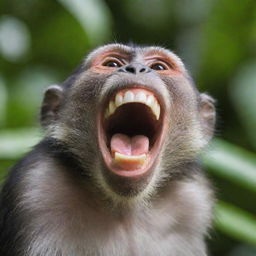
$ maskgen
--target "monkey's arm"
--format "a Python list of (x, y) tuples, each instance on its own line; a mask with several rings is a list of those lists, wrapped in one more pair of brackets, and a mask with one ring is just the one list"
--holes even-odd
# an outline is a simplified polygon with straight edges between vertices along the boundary
[(10, 256), (23, 255), (18, 253), (21, 249), (22, 239), (22, 224), (21, 215), (17, 205), (19, 200), (18, 199), (18, 186), (20, 178), (20, 175), (23, 170), (18, 167), (19, 163), (16, 167), (14, 167), (10, 173), (8, 178), (3, 186), (2, 191), (0, 195), (0, 255)]
[(43, 155), (40, 146), (35, 148), (32, 152), (18, 162), (11, 170), (6, 180), (1, 189), (0, 198), (0, 255), (9, 256), (23, 255), (26, 233), (26, 225), (24, 221), (25, 217), (23, 213), (22, 206), (23, 191), (25, 185), (24, 180), (28, 173), (31, 168), (37, 163), (43, 160)]

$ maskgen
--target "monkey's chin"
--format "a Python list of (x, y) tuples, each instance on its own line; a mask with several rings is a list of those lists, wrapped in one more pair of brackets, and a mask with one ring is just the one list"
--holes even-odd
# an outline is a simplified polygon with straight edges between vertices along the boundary
[(167, 124), (164, 103), (160, 95), (143, 88), (134, 87), (118, 91), (108, 98), (103, 106), (99, 111), (97, 119), (97, 125), (98, 143), (104, 164), (109, 173), (106, 176), (117, 176), (120, 178), (128, 180), (133, 179), (139, 180), (150, 176), (158, 160), (167, 130)]

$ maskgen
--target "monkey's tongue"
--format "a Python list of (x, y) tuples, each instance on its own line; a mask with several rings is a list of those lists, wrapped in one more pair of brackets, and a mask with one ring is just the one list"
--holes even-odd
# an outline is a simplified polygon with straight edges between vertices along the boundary
[(140, 167), (145, 161), (146, 159), (146, 154), (148, 153), (149, 149), (149, 138), (143, 135), (137, 135), (132, 137), (126, 136), (128, 135), (118, 133), (112, 136), (110, 145), (112, 154), (114, 154), (114, 158), (117, 164), (121, 167), (125, 169), (131, 169)]
[(116, 133), (118, 134), (113, 135), (111, 139), (111, 151), (120, 153), (124, 155), (133, 156), (141, 155), (143, 154), (147, 154), (149, 150), (149, 138), (143, 135), (138, 135), (131, 137), (128, 136), (124, 134)]

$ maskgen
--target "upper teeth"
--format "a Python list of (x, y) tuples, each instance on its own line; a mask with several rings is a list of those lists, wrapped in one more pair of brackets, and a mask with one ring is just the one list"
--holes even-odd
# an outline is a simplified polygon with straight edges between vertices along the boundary
[(118, 93), (116, 94), (115, 99), (115, 100), (110, 101), (109, 104), (108, 108), (106, 109), (105, 116), (106, 118), (113, 114), (117, 108), (124, 104), (129, 103), (142, 103), (146, 105), (151, 109), (157, 120), (159, 119), (160, 115), (160, 106), (157, 100), (152, 94), (148, 95), (143, 91), (142, 90), (135, 93), (131, 90), (127, 90), (124, 94)]

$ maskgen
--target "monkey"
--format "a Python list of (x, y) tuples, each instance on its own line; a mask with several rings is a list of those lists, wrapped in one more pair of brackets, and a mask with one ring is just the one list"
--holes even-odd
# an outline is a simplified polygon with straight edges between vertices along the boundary
[(40, 121), (43, 128), (43, 139), (22, 159), (11, 169), (2, 187), (0, 198), (0, 256), (131, 256), (207, 256), (206, 238), (211, 227), (215, 197), (212, 187), (201, 167), (200, 155), (213, 137), (216, 116), (214, 99), (206, 93), (200, 93), (181, 59), (171, 51), (162, 47), (130, 45), (114, 43), (101, 46), (90, 52), (77, 69), (62, 84), (49, 86), (45, 91), (40, 114)]

